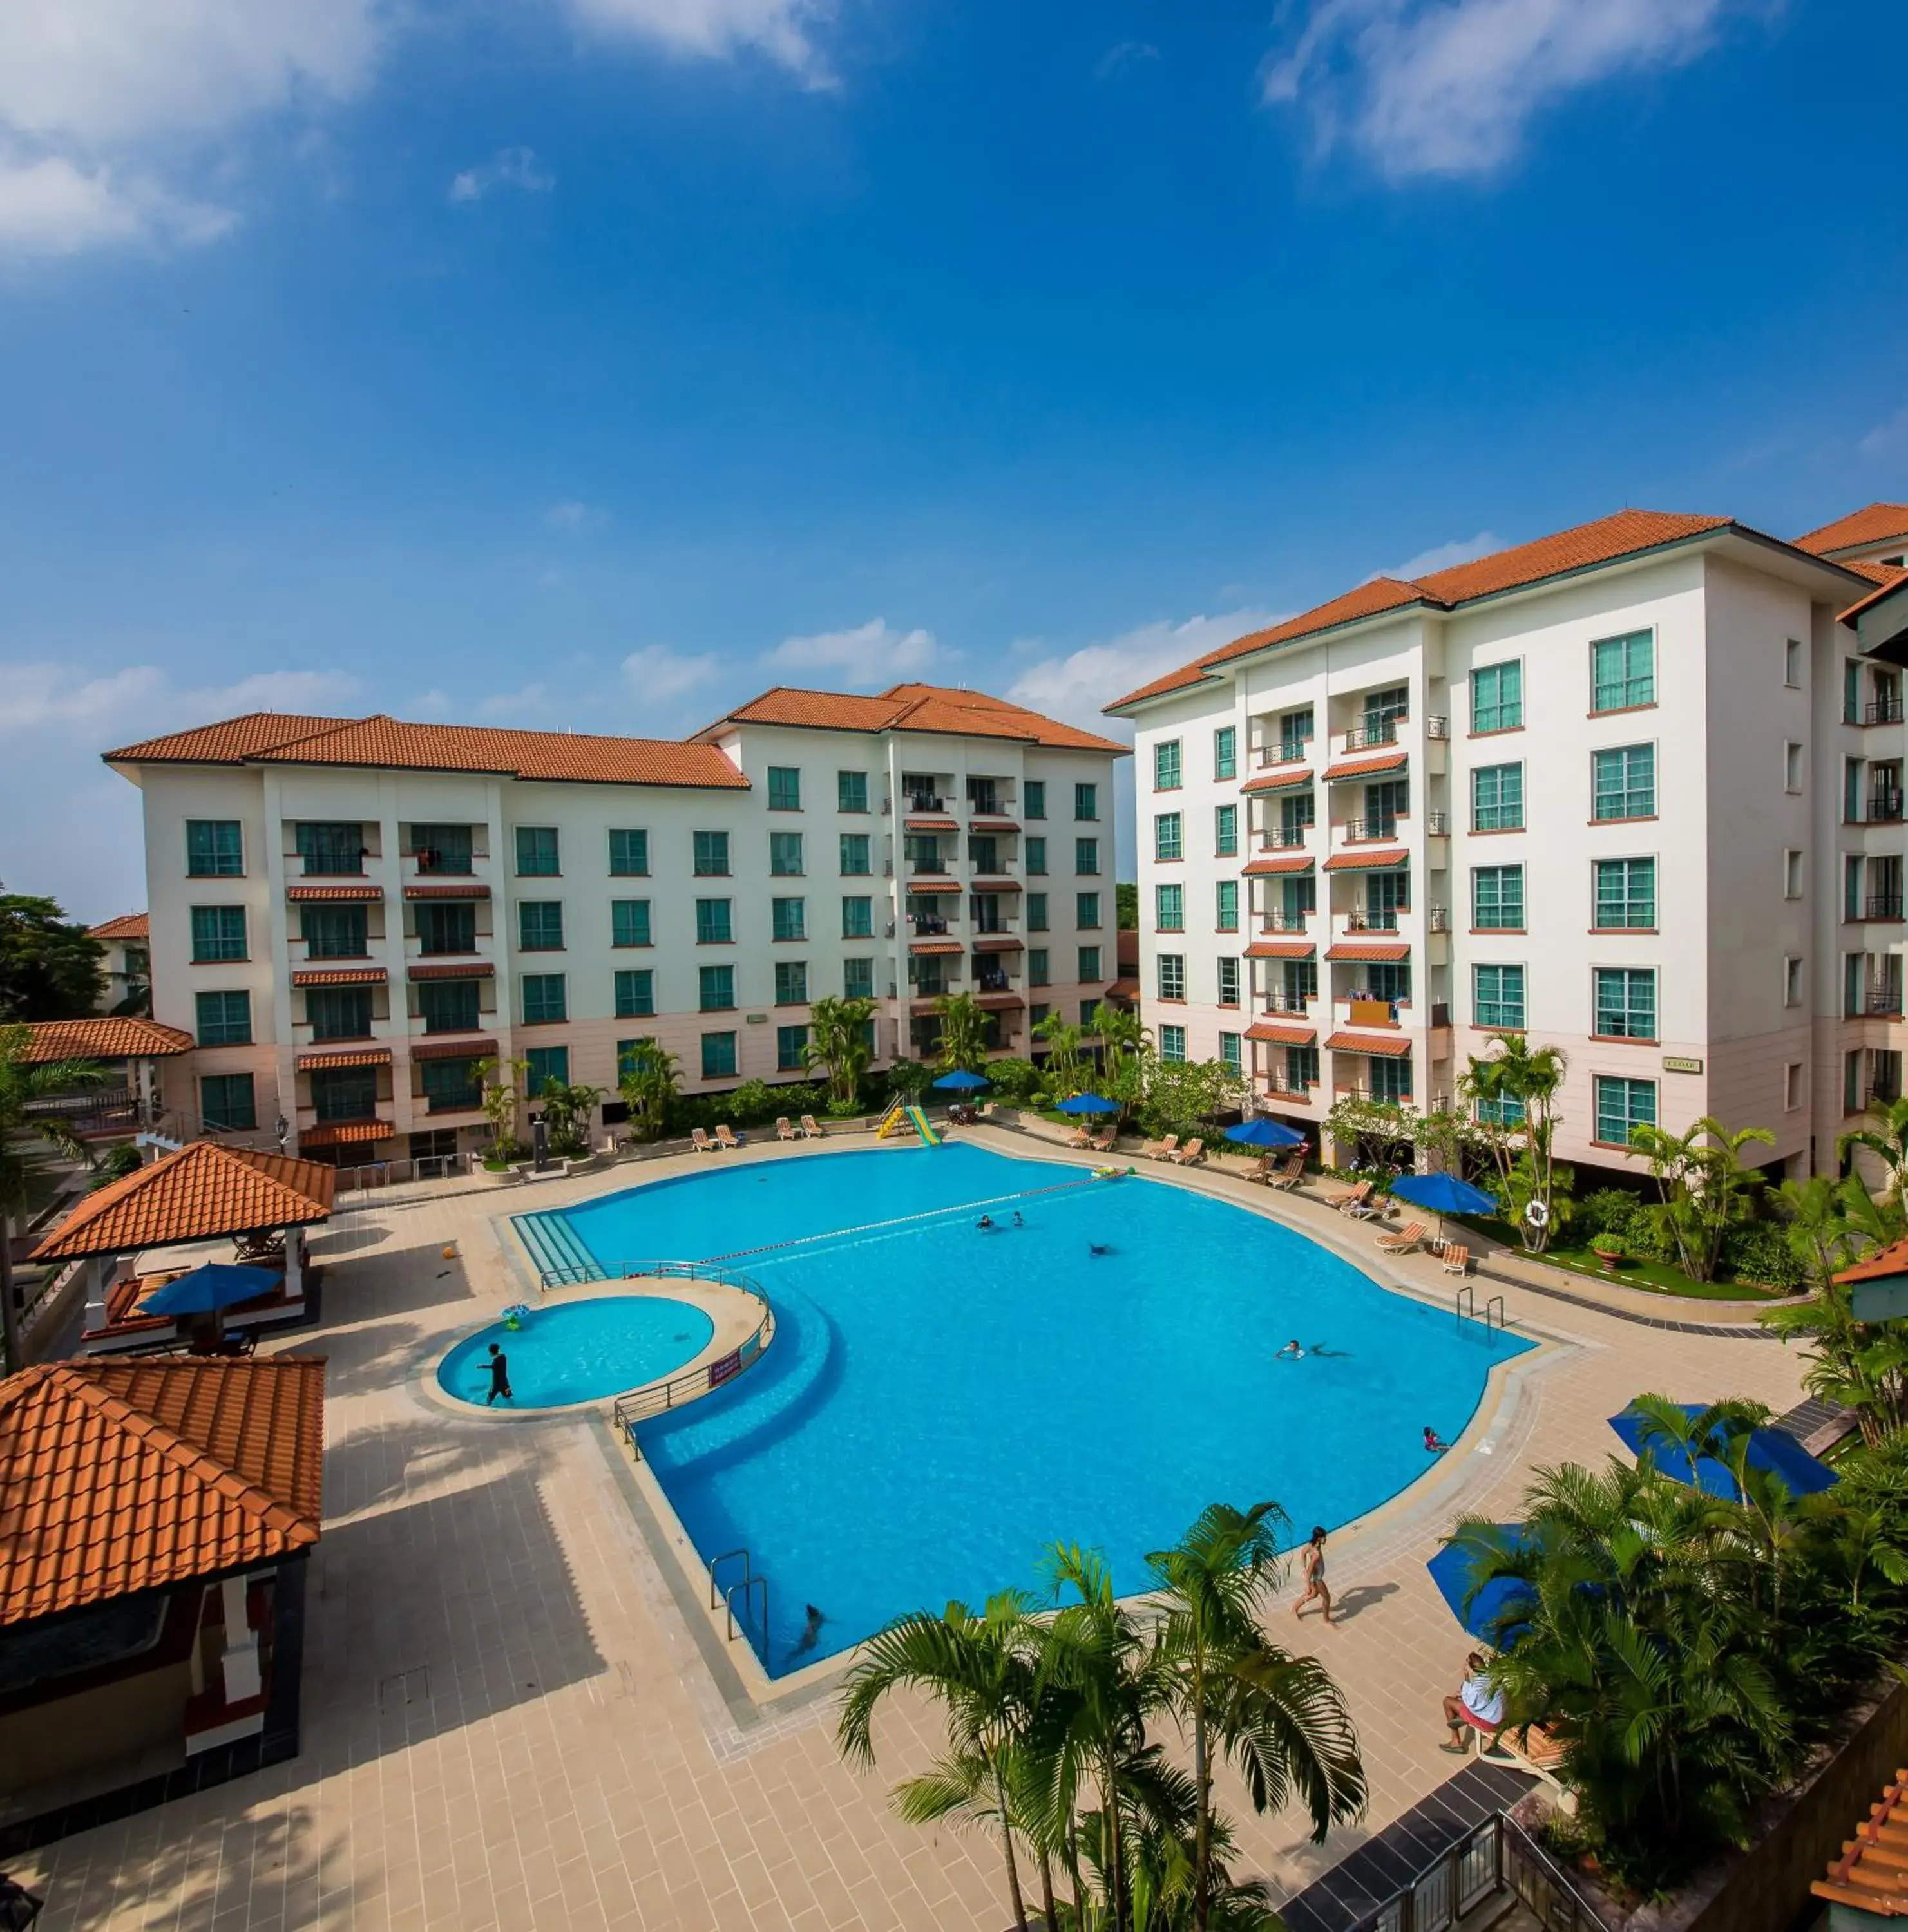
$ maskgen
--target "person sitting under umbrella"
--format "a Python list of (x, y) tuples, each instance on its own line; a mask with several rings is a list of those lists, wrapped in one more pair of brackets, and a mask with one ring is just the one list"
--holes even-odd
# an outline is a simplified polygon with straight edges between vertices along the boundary
[(1474, 1652), (1466, 1658), (1467, 1675), (1457, 1694), (1443, 1699), (1443, 1715), (1450, 1730), (1450, 1740), (1440, 1748), (1453, 1754), (1468, 1754), (1472, 1732), (1489, 1738), (1483, 1749), (1495, 1750), (1507, 1720), (1507, 1704), (1504, 1692), (1492, 1682), (1483, 1656)]

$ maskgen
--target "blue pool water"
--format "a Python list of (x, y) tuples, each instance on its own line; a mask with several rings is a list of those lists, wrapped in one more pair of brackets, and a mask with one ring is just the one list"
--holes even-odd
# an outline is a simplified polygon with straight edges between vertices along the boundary
[(674, 1299), (617, 1294), (533, 1308), (516, 1331), (495, 1324), (459, 1342), (438, 1365), (438, 1380), (446, 1391), (466, 1401), (483, 1402), (490, 1385), (487, 1346), (494, 1341), (505, 1351), (514, 1400), (518, 1407), (553, 1406), (608, 1397), (669, 1375), (705, 1349), (713, 1336), (714, 1324), (702, 1310)]
[[(565, 1210), (566, 1231), (605, 1263), (658, 1256), (708, 1259), (791, 1240), (734, 1263), (762, 1282), (777, 1312), (774, 1345), (734, 1386), (642, 1429), (644, 1453), (704, 1558), (744, 1545), (771, 1587), (765, 1660), (774, 1674), (815, 1659), (791, 1655), (809, 1603), (825, 1612), (821, 1652), (846, 1648), (901, 1612), (1032, 1583), (1043, 1545), (1063, 1538), (1104, 1549), (1122, 1592), (1144, 1587), (1143, 1554), (1174, 1539), (1209, 1502), (1279, 1501), (1302, 1536), (1315, 1522), (1335, 1527), (1372, 1509), (1425, 1472), (1424, 1425), (1453, 1440), (1470, 1419), (1492, 1364), (1530, 1345), (1391, 1292), (1304, 1238), (1261, 1217), (1144, 1176), (1095, 1183), (1077, 1169), (952, 1144), (715, 1167)], [(1291, 1337), (1332, 1352), (1294, 1362), (1272, 1357)], [(981, 1206), (1003, 1220), (1020, 1208), (1025, 1226), (978, 1232)]]

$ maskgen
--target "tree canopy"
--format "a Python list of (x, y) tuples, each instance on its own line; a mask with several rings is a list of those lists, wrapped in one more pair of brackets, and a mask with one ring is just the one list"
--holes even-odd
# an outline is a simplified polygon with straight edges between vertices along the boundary
[(104, 947), (92, 937), (85, 924), (68, 920), (62, 907), (53, 898), (0, 892), (0, 1022), (26, 1022), (85, 1017), (98, 1010), (106, 989)]

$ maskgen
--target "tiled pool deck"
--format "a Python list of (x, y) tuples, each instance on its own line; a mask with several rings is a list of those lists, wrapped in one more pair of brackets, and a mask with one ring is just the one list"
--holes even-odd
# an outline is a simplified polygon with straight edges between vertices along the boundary
[[(689, 1157), (517, 1191), (454, 1184), (341, 1216), (313, 1245), (329, 1268), (323, 1326), (271, 1345), (329, 1354), (325, 1538), (311, 1564), (303, 1754), (293, 1762), (31, 1853), (14, 1873), (49, 1899), (42, 1927), (205, 1928), (587, 1927), (999, 1931), (1008, 1918), (992, 1838), (912, 1828), (892, 1815), (886, 1791), (939, 1747), (939, 1721), (924, 1704), (895, 1702), (877, 1727), (878, 1772), (852, 1773), (837, 1760), (826, 1683), (757, 1712), (686, 1619), (605, 1431), (579, 1418), (461, 1418), (422, 1399), (417, 1378), (453, 1337), (522, 1294), (497, 1243), (495, 1216), (581, 1198), (697, 1165)], [(1800, 1394), (1797, 1360), (1778, 1346), (1645, 1326), (1508, 1281), (1497, 1282), (1513, 1326), (1549, 1341), (1426, 1480), (1331, 1547), (1342, 1628), (1282, 1624), (1338, 1675), (1360, 1722), (1372, 1790), (1368, 1820), (1315, 1848), (1293, 1814), (1256, 1820), (1230, 1791), (1244, 1868), (1291, 1892), (1425, 1796), (1452, 1770), (1438, 1712), (1468, 1647), (1423, 1571), (1441, 1528), (1461, 1509), (1509, 1516), (1533, 1464), (1604, 1458), (1615, 1444), (1605, 1420), (1640, 1389), (1750, 1396), (1786, 1408)], [(1452, 1284), (1425, 1258), (1378, 1262), (1370, 1236), (1318, 1205), (1198, 1173), (1185, 1180), (1343, 1245), (1377, 1274), (1449, 1304)], [(768, 1148), (725, 1159), (825, 1157), (825, 1148)], [(1003, 1152), (1042, 1150), (1002, 1138)]]

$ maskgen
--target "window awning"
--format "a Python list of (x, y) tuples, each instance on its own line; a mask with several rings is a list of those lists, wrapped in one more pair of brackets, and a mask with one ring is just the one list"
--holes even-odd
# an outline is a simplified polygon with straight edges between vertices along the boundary
[(992, 1011), (1017, 1010), (1024, 1008), (1026, 1001), (1021, 995), (1012, 993), (996, 992), (978, 994), (975, 1003), (982, 1010)]
[(909, 953), (918, 956), (958, 956), (965, 950), (963, 943), (957, 938), (931, 938), (909, 942)]
[(1370, 1034), (1342, 1030), (1334, 1032), (1325, 1042), (1333, 1051), (1356, 1052), (1381, 1057), (1396, 1058), (1408, 1056), (1411, 1051), (1411, 1040), (1402, 1035)]
[(990, 832), (1017, 832), (1020, 829), (1017, 821), (1002, 814), (975, 813), (970, 815), (970, 828), (977, 831)]
[(1375, 847), (1334, 854), (1325, 860), (1324, 869), (1328, 872), (1393, 869), (1409, 865), (1409, 850), (1395, 847)]
[(494, 976), (494, 963), (489, 960), (470, 959), (448, 963), (412, 963), (407, 968), (407, 977), (412, 981), (482, 978)]
[(1302, 788), (1312, 784), (1315, 775), (1309, 766), (1292, 766), (1279, 768), (1261, 773), (1242, 782), (1240, 788), (1242, 792), (1256, 794)]
[(971, 886), (974, 891), (987, 892), (1017, 892), (1021, 890), (1021, 884), (1018, 880), (1006, 877), (989, 876), (975, 878)]
[(382, 887), (376, 885), (320, 886), (301, 884), (287, 886), (285, 896), (288, 901), (297, 903), (365, 903), (381, 902), (385, 896)]
[(407, 884), (403, 888), (403, 897), (407, 900), (467, 900), (489, 899), (491, 890), (488, 884), (469, 880), (460, 883), (445, 884)]
[(909, 878), (904, 883), (904, 890), (907, 893), (924, 896), (942, 896), (959, 893), (963, 890), (959, 882), (950, 878), (935, 874)]
[(1306, 959), (1315, 957), (1317, 950), (1316, 941), (1304, 939), (1288, 940), (1261, 939), (1251, 941), (1245, 950), (1245, 957), (1256, 958)]
[(1021, 950), (1024, 944), (1020, 938), (1009, 935), (993, 934), (977, 935), (972, 942), (972, 950), (975, 952), (996, 953)]
[(1242, 868), (1245, 876), (1251, 877), (1309, 872), (1314, 868), (1315, 860), (1310, 854), (1260, 855), (1252, 859)]
[(299, 1137), (302, 1147), (340, 1145), (377, 1142), (395, 1138), (395, 1129), (390, 1123), (380, 1120), (321, 1124), (300, 1130)]
[(470, 1058), (475, 1059), (495, 1057), (498, 1043), (491, 1037), (473, 1037), (458, 1040), (428, 1040), (416, 1042), (410, 1047), (410, 1057), (416, 1061)]
[(1330, 946), (1325, 956), (1328, 962), (1362, 962), (1393, 964), (1408, 958), (1411, 948), (1407, 942), (1370, 942), (1339, 941)]
[(347, 1068), (388, 1065), (392, 1061), (392, 1049), (388, 1047), (370, 1047), (357, 1048), (311, 1052), (298, 1054), (294, 1060), (296, 1070), (303, 1072), (337, 1068)]
[(1408, 752), (1401, 748), (1388, 752), (1343, 760), (1330, 766), (1324, 774), (1324, 782), (1330, 783), (1358, 779), (1403, 770), (1408, 764)]
[(1256, 1041), (1279, 1045), (1307, 1046), (1315, 1044), (1317, 1039), (1316, 1028), (1307, 1025), (1261, 1021), (1254, 1022), (1247, 1028), (1246, 1038)]
[(935, 814), (907, 814), (903, 820), (904, 830), (912, 832), (957, 832), (959, 829), (958, 822), (952, 817)]
[(308, 968), (293, 970), (290, 976), (291, 984), (296, 987), (384, 985), (389, 979), (387, 970), (381, 966), (323, 968)]

